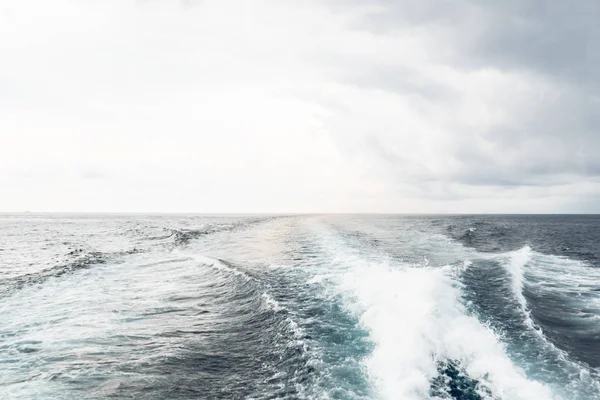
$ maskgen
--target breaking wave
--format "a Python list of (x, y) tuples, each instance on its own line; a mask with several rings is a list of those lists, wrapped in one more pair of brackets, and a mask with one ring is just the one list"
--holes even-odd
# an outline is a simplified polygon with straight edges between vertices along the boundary
[(382, 397), (388, 399), (427, 399), (432, 397), (462, 399), (558, 399), (546, 385), (527, 378), (521, 369), (510, 360), (498, 335), (466, 310), (462, 302), (461, 283), (455, 279), (457, 266), (428, 267), (421, 265), (396, 265), (385, 262), (377, 263), (361, 257), (360, 250), (352, 251), (337, 242), (330, 250), (335, 256), (333, 262), (340, 271), (337, 288), (343, 293), (348, 308), (360, 318), (361, 324), (374, 344), (374, 349), (364, 362), (374, 386)]

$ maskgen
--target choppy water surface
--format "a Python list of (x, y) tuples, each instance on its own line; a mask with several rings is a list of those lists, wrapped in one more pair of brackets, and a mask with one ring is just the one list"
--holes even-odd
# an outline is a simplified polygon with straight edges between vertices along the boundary
[(94, 216), (17, 214), (0, 216), (0, 399), (492, 399), (496, 400), (541, 399), (587, 400), (600, 398), (600, 216), (220, 216)]

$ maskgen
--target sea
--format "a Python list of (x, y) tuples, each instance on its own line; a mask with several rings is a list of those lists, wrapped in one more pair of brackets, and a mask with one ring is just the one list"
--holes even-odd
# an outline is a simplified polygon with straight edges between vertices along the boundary
[(600, 399), (600, 215), (94, 215), (25, 213), (0, 215), (0, 399), (336, 399), (579, 400)]

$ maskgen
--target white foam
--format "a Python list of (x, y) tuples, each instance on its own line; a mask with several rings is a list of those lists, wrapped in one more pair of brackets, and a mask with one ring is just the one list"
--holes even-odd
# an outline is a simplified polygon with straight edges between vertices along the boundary
[(462, 303), (460, 284), (456, 278), (457, 270), (472, 267), (469, 261), (457, 266), (435, 267), (408, 265), (395, 265), (386, 259), (379, 263), (373, 261), (371, 255), (365, 258), (357, 251), (330, 237), (326, 241), (332, 257), (331, 264), (327, 266), (327, 273), (337, 273), (336, 292), (343, 294), (348, 310), (358, 316), (364, 329), (368, 331), (374, 346), (372, 353), (364, 362), (373, 385), (382, 399), (422, 400), (430, 398), (431, 380), (439, 375), (438, 363), (450, 360), (457, 361), (470, 377), (477, 380), (492, 392), (493, 398), (481, 391), (482, 397), (487, 399), (536, 400), (561, 399), (546, 386), (527, 377), (524, 372), (509, 359), (499, 338), (493, 331), (467, 312)]
[[(571, 317), (577, 317), (582, 325), (587, 324), (594, 329), (600, 316), (600, 294), (597, 289), (600, 278), (600, 271), (582, 262), (564, 257), (539, 253), (534, 251), (527, 245), (516, 251), (495, 256), (505, 260), (503, 264), (512, 276), (512, 287), (515, 297), (520, 304), (524, 317), (524, 323), (533, 330), (548, 348), (557, 353), (561, 360), (568, 362), (569, 368), (574, 368), (579, 371), (579, 383), (596, 393), (600, 390), (600, 384), (590, 377), (588, 367), (577, 361), (573, 360), (567, 352), (555, 346), (553, 342), (545, 335), (541, 327), (536, 324), (532, 319), (530, 307), (524, 294), (525, 289), (537, 297), (543, 297), (547, 295), (562, 296), (562, 300), (572, 311)], [(576, 382), (569, 382), (567, 386), (573, 386)], [(580, 392), (577, 398), (582, 398)]]
[(586, 293), (587, 297), (586, 302), (592, 301), (600, 305), (600, 294), (597, 290), (600, 279), (600, 270), (592, 267), (580, 261), (574, 260), (565, 257), (543, 254), (532, 251), (532, 262), (528, 264), (527, 268), (528, 284), (532, 284), (541, 289), (549, 289), (555, 292), (560, 292), (571, 295), (576, 294)]
[(279, 312), (285, 310), (285, 307), (284, 307), (271, 296), (266, 292), (263, 292), (261, 295), (265, 303), (269, 308), (275, 312)]
[[(502, 258), (508, 256), (503, 264), (511, 275), (512, 281), (512, 289), (515, 297), (519, 303), (524, 316), (524, 323), (533, 330), (546, 342), (550, 344), (542, 330), (532, 319), (530, 307), (524, 294), (525, 286), (530, 290), (542, 296), (546, 293), (564, 296), (564, 301), (572, 303), (573, 309), (586, 308), (586, 313), (576, 312), (572, 316), (583, 317), (590, 319), (600, 318), (600, 294), (597, 289), (600, 278), (600, 271), (590, 267), (581, 262), (563, 257), (534, 252), (529, 246), (525, 246), (519, 250), (498, 256)], [(586, 297), (577, 305), (578, 300), (584, 292)], [(555, 349), (565, 355), (563, 351)]]
[(332, 278), (334, 276), (331, 274), (318, 274), (314, 276), (305, 283), (310, 284), (315, 284), (322, 283)]
[(525, 266), (530, 260), (532, 251), (530, 247), (527, 245), (520, 249), (509, 254), (509, 262), (505, 264), (507, 269), (511, 275), (514, 295), (524, 311), (527, 311), (527, 301), (523, 294), (524, 276), (524, 270)]
[(229, 266), (217, 259), (209, 257), (204, 255), (199, 254), (195, 254), (190, 257), (194, 260), (202, 264), (210, 266), (220, 271), (239, 276), (252, 280), (253, 278), (247, 274), (235, 268)]
[(503, 399), (556, 399), (549, 389), (541, 384), (527, 379), (521, 370), (510, 361), (495, 334), (476, 319), (467, 315), (460, 301), (460, 291), (456, 282), (452, 280), (450, 268), (410, 268), (396, 269), (383, 267), (374, 269), (357, 269), (345, 275), (342, 285), (344, 291), (352, 297), (352, 306), (359, 309), (362, 324), (370, 333), (375, 349), (366, 364), (376, 387), (385, 399), (429, 399), (430, 380), (438, 374), (437, 361), (458, 360), (472, 378), (480, 380), (492, 391), (493, 395)]
[(522, 248), (514, 252), (508, 253), (508, 261), (504, 263), (505, 266), (511, 276), (512, 288), (513, 293), (521, 308), (521, 310), (524, 316), (524, 323), (530, 328), (536, 331), (539, 335), (543, 335), (543, 333), (539, 327), (537, 327), (533, 320), (525, 297), (523, 293), (525, 278), (525, 266), (531, 261), (533, 252), (530, 246), (527, 245)]
[[(294, 334), (296, 338), (296, 339), (300, 339), (305, 336), (305, 334), (302, 328), (291, 318), (287, 318), (288, 325)], [(301, 341), (299, 341), (303, 344), (305, 342)]]

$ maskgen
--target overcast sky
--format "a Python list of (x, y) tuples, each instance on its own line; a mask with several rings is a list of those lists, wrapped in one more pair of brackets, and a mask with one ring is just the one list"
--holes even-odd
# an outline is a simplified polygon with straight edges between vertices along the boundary
[(0, 0), (0, 211), (227, 212), (600, 212), (600, 2), (596, 0), (561, 1), (389, 0)]

